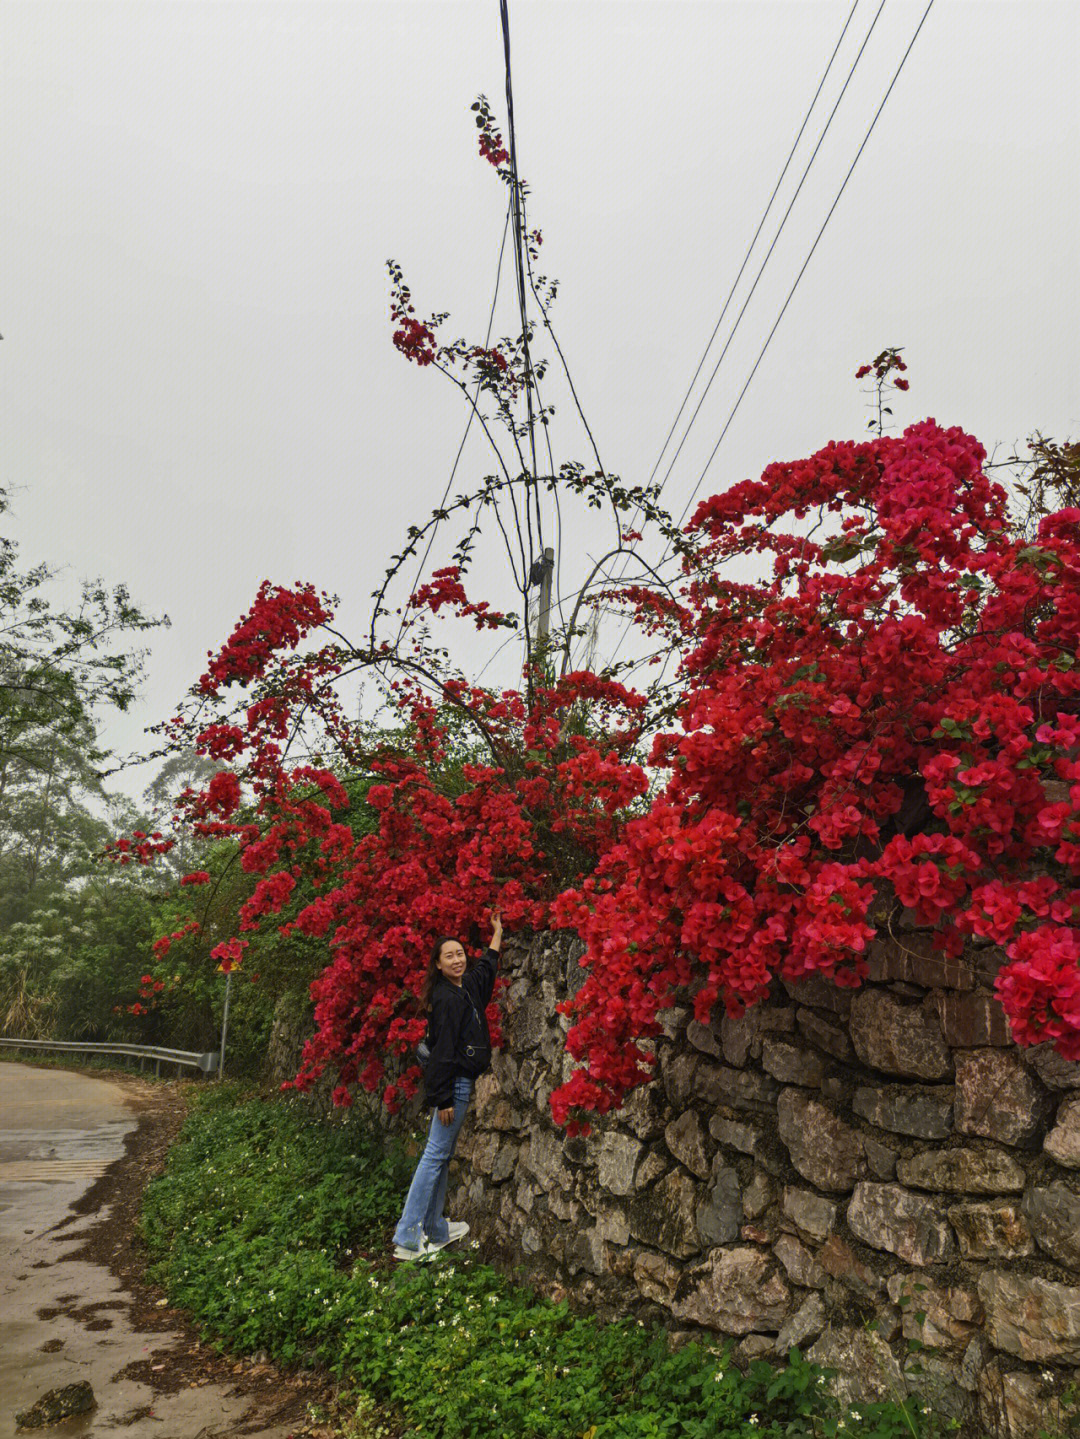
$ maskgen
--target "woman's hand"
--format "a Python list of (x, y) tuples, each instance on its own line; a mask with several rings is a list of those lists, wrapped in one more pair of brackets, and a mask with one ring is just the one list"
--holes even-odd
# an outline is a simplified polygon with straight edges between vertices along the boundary
[(500, 908), (496, 907), (492, 914), (493, 932), (491, 941), (489, 947), (497, 952), (500, 950), (503, 932)]
[(454, 1115), (454, 1108), (452, 1107), (443, 1108), (438, 1111), (440, 1121), (443, 1125), (448, 1127), (453, 1123)]

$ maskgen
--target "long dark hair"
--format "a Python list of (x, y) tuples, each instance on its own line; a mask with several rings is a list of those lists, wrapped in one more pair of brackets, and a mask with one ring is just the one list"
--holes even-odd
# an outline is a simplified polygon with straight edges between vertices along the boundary
[[(467, 960), (466, 969), (471, 970), (478, 961), (474, 956), (469, 954), (468, 944), (455, 935), (444, 935), (436, 938), (431, 951), (427, 970), (421, 993), (421, 1003), (425, 1010), (430, 1008), (433, 989), (437, 979), (442, 975), (437, 966), (443, 945), (449, 942), (461, 944), (466, 953)], [(470, 929), (470, 942), (472, 937)]]

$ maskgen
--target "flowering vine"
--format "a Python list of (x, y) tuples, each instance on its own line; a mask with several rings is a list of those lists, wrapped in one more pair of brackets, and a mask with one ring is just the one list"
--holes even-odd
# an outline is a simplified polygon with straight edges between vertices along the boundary
[[(223, 969), (241, 964), (247, 935), (273, 924), (325, 942), (327, 965), (311, 986), (316, 1026), (294, 1084), (305, 1089), (329, 1069), (341, 1104), (358, 1084), (396, 1107), (420, 1081), (410, 1055), (425, 1026), (420, 1003), (428, 945), (437, 934), (464, 934), (498, 902), (508, 925), (573, 927), (586, 942), (586, 983), (564, 1006), (576, 1071), (551, 1097), (555, 1119), (576, 1130), (652, 1076), (661, 1011), (688, 997), (700, 1023), (761, 1001), (776, 983), (818, 974), (846, 987), (863, 982), (870, 940), (898, 908), (909, 909), (947, 955), (972, 942), (999, 950), (998, 993), (1019, 1043), (1051, 1042), (1065, 1057), (1080, 1059), (1080, 510), (1068, 504), (1044, 512), (1031, 533), (1016, 525), (975, 438), (927, 420), (886, 436), (885, 390), (907, 390), (900, 350), (884, 350), (858, 377), (873, 376), (878, 414), (865, 443), (836, 443), (702, 501), (685, 532), (674, 529), (651, 491), (570, 460), (542, 477), (524, 463), (519, 397), (544, 376), (543, 362), (523, 360), (529, 333), (479, 345), (437, 338), (446, 314), (419, 319), (399, 265), (390, 263), (393, 343), (409, 360), (444, 373), (466, 393), (498, 460), (498, 472), (412, 527), (379, 588), (365, 642), (353, 645), (338, 628), (337, 602), (308, 585), (263, 585), (166, 733), (220, 766), (207, 783), (180, 796), (174, 822), (206, 840), (228, 839), (251, 885), (232, 934), (211, 952)], [(543, 491), (610, 510), (616, 535), (547, 648), (533, 647), (524, 619), (468, 594), (468, 568), (483, 515), (494, 516), (523, 608), (537, 563)], [(655, 653), (677, 661), (677, 687), (641, 690), (570, 664), (583, 603), (624, 604)], [(518, 630), (526, 652), (519, 685), (488, 688), (455, 671), (427, 627), (452, 616), (485, 631)], [(416, 585), (396, 613), (398, 638), (379, 637), (390, 584), (452, 514), (470, 521), (452, 559)], [(380, 735), (348, 719), (339, 696), (343, 680), (359, 671), (380, 679), (398, 720)], [(680, 570), (672, 583), (652, 569), (615, 587), (606, 577), (613, 556), (633, 555), (643, 533), (662, 534)], [(476, 104), (481, 155), (514, 183), (489, 106)], [(148, 863), (169, 841), (158, 834), (116, 841), (114, 858)], [(155, 944), (157, 959), (200, 926), (195, 917)], [(214, 886), (206, 869), (182, 880), (192, 902)], [(360, 775), (366, 787), (359, 816), (342, 781)], [(508, 456), (494, 442), (497, 424), (511, 437)], [(316, 897), (296, 907), (301, 878)], [(527, 232), (528, 255), (535, 259), (541, 234)], [(535, 287), (542, 314), (555, 292)], [(498, 998), (489, 1015), (498, 1042)]]

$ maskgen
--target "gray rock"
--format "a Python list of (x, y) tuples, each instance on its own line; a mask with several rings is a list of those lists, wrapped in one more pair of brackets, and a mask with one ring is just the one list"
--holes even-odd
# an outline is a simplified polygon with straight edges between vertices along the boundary
[(527, 1145), (523, 1146), (522, 1163), (539, 1181), (544, 1189), (560, 1188), (565, 1189), (570, 1186), (570, 1174), (564, 1163), (563, 1139), (551, 1130), (543, 1128), (533, 1128)]
[(1080, 1098), (1067, 1099), (1058, 1110), (1055, 1124), (1044, 1142), (1044, 1150), (1056, 1163), (1071, 1169), (1080, 1168)]
[(665, 1036), (669, 1041), (673, 1041), (684, 1033), (687, 1021), (691, 1013), (685, 1006), (670, 1006), (657, 1011), (656, 1018), (663, 1031)]
[(1021, 1212), (1040, 1248), (1060, 1263), (1074, 1270), (1080, 1270), (1080, 1195), (1059, 1180), (1045, 1187), (1033, 1187), (1025, 1193), (1021, 1207)]
[(724, 1333), (741, 1335), (753, 1332), (778, 1332), (788, 1315), (791, 1299), (790, 1289), (781, 1277), (772, 1270), (771, 1257), (757, 1248), (743, 1247), (726, 1250), (714, 1250), (703, 1264), (694, 1267), (688, 1274), (689, 1293), (672, 1304), (672, 1315)]
[(683, 1273), (682, 1266), (675, 1264), (663, 1255), (642, 1251), (636, 1255), (633, 1271), (634, 1282), (642, 1295), (653, 1302), (667, 1306), (673, 1298)]
[(695, 1092), (695, 1082), (699, 1066), (702, 1061), (698, 1055), (682, 1052), (670, 1058), (665, 1058), (661, 1064), (662, 1079), (668, 1099), (673, 1109), (680, 1112), (686, 1108)]
[(832, 1389), (842, 1404), (902, 1398), (908, 1391), (907, 1382), (891, 1349), (878, 1334), (866, 1328), (844, 1329), (829, 1326), (806, 1354), (810, 1362), (836, 1371)]
[(934, 1284), (923, 1273), (893, 1274), (886, 1283), (889, 1296), (901, 1309), (901, 1326), (904, 1337), (930, 1347), (958, 1351), (963, 1350), (975, 1336), (984, 1316), (981, 1304), (973, 1291), (961, 1285)]
[(640, 1140), (648, 1141), (662, 1133), (666, 1120), (663, 1110), (662, 1097), (663, 1091), (658, 1083), (650, 1083), (631, 1090), (622, 1107), (620, 1118)]
[(723, 1056), (727, 1063), (736, 1067), (742, 1067), (749, 1057), (756, 1057), (760, 1050), (756, 1012), (750, 1009), (742, 1017), (735, 1019), (725, 1014), (721, 1020), (720, 1040)]
[(854, 1250), (840, 1235), (834, 1233), (829, 1236), (818, 1252), (818, 1260), (826, 1274), (854, 1293), (864, 1297), (873, 1297), (883, 1291), (883, 1281), (880, 1274), (859, 1259)]
[(544, 997), (539, 992), (526, 990), (513, 1008), (515, 1037), (515, 1044), (520, 1051), (534, 1048), (547, 1036), (550, 1010), (545, 1003)]
[(635, 1176), (635, 1190), (639, 1192), (653, 1183), (664, 1174), (668, 1172), (669, 1166), (659, 1153), (650, 1151), (640, 1163)]
[(895, 1253), (906, 1262), (920, 1266), (946, 1261), (954, 1256), (956, 1247), (944, 1214), (938, 1205), (897, 1185), (865, 1182), (857, 1185), (847, 1211), (847, 1222), (853, 1233), (871, 1247)]
[(837, 1059), (843, 1060), (849, 1058), (852, 1052), (851, 1042), (845, 1030), (837, 1023), (813, 1010), (800, 1007), (797, 1011), (797, 1023), (799, 1031), (812, 1043)]
[(679, 1258), (685, 1258), (701, 1250), (695, 1222), (699, 1188), (682, 1170), (674, 1170), (651, 1189), (630, 1202), (627, 1215), (631, 1234), (641, 1242)]
[(666, 1126), (664, 1136), (669, 1152), (692, 1173), (703, 1179), (709, 1176), (710, 1161), (700, 1120), (695, 1110), (689, 1109)]
[(596, 1230), (600, 1237), (606, 1242), (621, 1247), (628, 1243), (630, 1236), (628, 1223), (624, 1212), (616, 1206), (603, 1205), (598, 1212)]
[(852, 1107), (856, 1115), (884, 1129), (918, 1138), (938, 1139), (947, 1137), (952, 1127), (954, 1090), (950, 1087), (932, 1089), (903, 1086), (861, 1087), (856, 1090)]
[(70, 1417), (89, 1412), (98, 1407), (91, 1385), (85, 1381), (78, 1381), (46, 1392), (29, 1409), (15, 1413), (16, 1425), (25, 1428), (38, 1428), (53, 1424)]
[(737, 1361), (746, 1364), (752, 1363), (755, 1359), (760, 1359), (773, 1351), (773, 1341), (765, 1334), (751, 1333), (739, 1342), (734, 1351)]
[(1021, 1258), (1035, 1253), (1035, 1247), (1029, 1227), (1018, 1203), (998, 1201), (952, 1205), (948, 1208), (948, 1216), (959, 1242), (963, 1259), (977, 1260)]
[(984, 1343), (976, 1336), (970, 1341), (965, 1350), (957, 1377), (957, 1381), (961, 1387), (970, 1392), (974, 1392), (977, 1388), (979, 1377), (986, 1363), (986, 1354)]
[(763, 1068), (781, 1083), (813, 1087), (819, 1086), (825, 1074), (825, 1064), (812, 1050), (786, 1039), (771, 1037), (763, 1039), (761, 1060)]
[(746, 1218), (752, 1220), (759, 1218), (772, 1202), (774, 1195), (774, 1186), (768, 1176), (760, 1170), (755, 1169), (753, 1176), (743, 1192), (743, 1211)]
[(464, 1150), (464, 1156), (471, 1158), (472, 1167), (481, 1174), (490, 1174), (497, 1157), (499, 1145), (499, 1135), (493, 1132), (482, 1132), (473, 1136), (470, 1148)]
[(498, 1150), (491, 1167), (490, 1176), (493, 1182), (499, 1183), (507, 1179), (514, 1173), (518, 1159), (518, 1147), (512, 1143), (504, 1143)]
[(850, 1030), (852, 1041), (859, 1058), (871, 1068), (893, 1075), (931, 1080), (945, 1079), (951, 1073), (952, 1061), (936, 1018), (924, 1006), (905, 1004), (886, 990), (864, 989), (857, 994), (852, 1003)]
[(798, 981), (782, 980), (785, 990), (799, 1005), (828, 1010), (836, 1014), (845, 1016), (849, 1013), (852, 1002), (852, 992), (850, 988), (838, 986), (820, 975), (813, 975)]
[(965, 1048), (987, 1046), (1007, 1046), (1011, 1041), (1011, 1034), (1007, 1019), (997, 997), (988, 991), (980, 990), (964, 994), (941, 992), (931, 997), (946, 1043), (952, 1048)]
[(526, 1225), (522, 1231), (520, 1241), (522, 1250), (528, 1254), (534, 1254), (540, 1251), (543, 1243), (538, 1229), (532, 1225)]
[(568, 1248), (566, 1257), (571, 1274), (582, 1269), (589, 1273), (598, 1275), (604, 1272), (604, 1245), (602, 1236), (596, 1228), (578, 1230)]
[(862, 1141), (869, 1169), (875, 1178), (885, 1181), (895, 1178), (898, 1155), (896, 1151), (866, 1135), (862, 1135)]
[(777, 1106), (778, 1129), (781, 1138), (788, 1149), (792, 1164), (800, 1175), (818, 1188), (833, 1192), (844, 1192), (851, 1189), (856, 1181), (863, 1153), (861, 1139), (855, 1130), (841, 1120), (823, 1103), (799, 1089), (789, 1087), (780, 1094)]
[(743, 1070), (711, 1064), (703, 1059), (697, 1068), (693, 1093), (699, 1101), (714, 1106), (722, 1105), (738, 1109), (748, 1109), (770, 1114), (773, 1110), (780, 1087), (770, 1076), (750, 1070)]
[(1034, 1069), (1042, 1082), (1050, 1088), (1056, 1090), (1080, 1089), (1080, 1062), (1066, 1060), (1059, 1055), (1050, 1044), (1043, 1044), (1024, 1050), (1024, 1058)]
[(877, 939), (871, 943), (868, 956), (868, 974), (872, 981), (902, 981), (933, 989), (970, 990), (974, 983), (972, 964), (965, 959), (949, 956), (934, 948), (931, 934), (923, 932), (906, 934), (902, 941), (893, 936)]
[(782, 1201), (783, 1212), (800, 1230), (814, 1239), (824, 1240), (835, 1225), (837, 1213), (837, 1205), (810, 1191), (793, 1188), (785, 1188)]
[(1067, 1431), (1071, 1406), (1067, 1410), (1058, 1395), (1054, 1394), (1042, 1376), (1021, 1371), (1003, 1372), (996, 1361), (987, 1367), (979, 1378), (979, 1416), (984, 1434), (1007, 1435), (1011, 1439), (1043, 1439), (1047, 1435), (1064, 1435)]
[(795, 1283), (806, 1288), (824, 1288), (826, 1281), (825, 1271), (808, 1248), (791, 1234), (781, 1234), (773, 1247), (773, 1252), (783, 1266), (789, 1278)]
[(707, 1246), (731, 1243), (737, 1238), (743, 1218), (743, 1208), (738, 1176), (733, 1167), (720, 1163), (716, 1169), (716, 1176), (705, 1203), (696, 1210), (697, 1228), (703, 1242)]
[(526, 1213), (531, 1213), (536, 1197), (536, 1191), (525, 1178), (520, 1178), (516, 1192), (515, 1198), (516, 1206)]
[(978, 1278), (978, 1293), (986, 1311), (988, 1337), (995, 1347), (1028, 1362), (1060, 1361), (1072, 1365), (1080, 1364), (1080, 1288), (1056, 1283), (1032, 1276), (998, 1270), (986, 1270)]
[(634, 1176), (637, 1165), (644, 1151), (644, 1145), (638, 1140), (617, 1130), (610, 1130), (601, 1135), (598, 1169), (598, 1182), (601, 1187), (618, 1196), (625, 1196), (634, 1192)]
[(1026, 1180), (1025, 1172), (1011, 1156), (999, 1149), (956, 1148), (926, 1152), (898, 1161), (897, 1176), (902, 1184), (929, 1190), (944, 1190), (980, 1194), (993, 1194), (1023, 1191)]
[(778, 1354), (785, 1355), (793, 1348), (801, 1348), (807, 1340), (816, 1337), (825, 1325), (825, 1308), (821, 1296), (812, 1293), (804, 1301), (797, 1311), (783, 1325), (777, 1337), (774, 1348)]
[(755, 1156), (763, 1151), (764, 1143), (759, 1130), (751, 1123), (738, 1121), (715, 1113), (709, 1120), (709, 1134), (719, 1143), (733, 1147), (742, 1153)]
[(956, 1052), (956, 1103), (955, 1126), (958, 1133), (981, 1136), (1019, 1147), (1036, 1148), (1046, 1126), (1050, 1107), (1045, 1089), (1028, 1071), (1015, 1053), (994, 1048)]
[(721, 1053), (719, 1039), (714, 1029), (701, 1024), (696, 1020), (691, 1020), (687, 1027), (687, 1039), (694, 1048), (714, 1058), (719, 1058)]

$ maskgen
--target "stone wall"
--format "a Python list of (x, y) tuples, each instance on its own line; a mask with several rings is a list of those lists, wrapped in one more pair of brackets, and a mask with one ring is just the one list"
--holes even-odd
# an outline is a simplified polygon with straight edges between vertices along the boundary
[(507, 946), (506, 1046), (481, 1082), (452, 1169), (450, 1213), (470, 1221), (486, 1255), (552, 1294), (599, 1311), (661, 1318), (674, 1332), (730, 1335), (741, 1358), (784, 1353), (792, 1344), (840, 1372), (839, 1385), (865, 1399), (916, 1390), (974, 1435), (1029, 1436), (1057, 1426), (1060, 1396), (1080, 1367), (1080, 1066), (1014, 1046), (991, 987), (1001, 952), (982, 947), (952, 961), (932, 953), (926, 935), (909, 926), (873, 945), (870, 983), (854, 993), (816, 979), (777, 988), (770, 1001), (741, 1019), (704, 1027), (678, 1009), (667, 1012), (657, 1078), (586, 1138), (567, 1139), (552, 1124), (547, 1098), (571, 1068), (555, 1004), (582, 984), (578, 945), (567, 936), (539, 936), (526, 952)]

